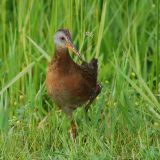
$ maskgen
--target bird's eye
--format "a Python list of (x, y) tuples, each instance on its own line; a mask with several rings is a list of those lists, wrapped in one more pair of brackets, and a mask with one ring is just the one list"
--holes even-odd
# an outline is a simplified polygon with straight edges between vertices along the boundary
[(66, 39), (64, 37), (60, 37), (60, 38), (62, 41)]

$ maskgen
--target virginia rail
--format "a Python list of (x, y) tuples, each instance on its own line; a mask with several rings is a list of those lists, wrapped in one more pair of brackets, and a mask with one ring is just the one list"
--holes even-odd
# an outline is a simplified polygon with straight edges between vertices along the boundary
[[(59, 108), (65, 113), (70, 120), (71, 122), (71, 128), (70, 132), (73, 138), (75, 139), (76, 135), (76, 126), (72, 116), (73, 111), (78, 107), (84, 105), (82, 104), (86, 104), (85, 109), (87, 112), (88, 110), (90, 105), (99, 93), (100, 93), (101, 89), (100, 85), (97, 82), (97, 68), (98, 68), (96, 59), (92, 59), (90, 63), (88, 63), (82, 60), (80, 54), (75, 47), (72, 42), (70, 32), (66, 29), (60, 29), (55, 33), (54, 37), (55, 49), (55, 53), (49, 65), (48, 66), (46, 76), (46, 81), (45, 81), (48, 94)], [(78, 57), (82, 62), (82, 64), (80, 65), (76, 64), (71, 58), (69, 54), (68, 49), (71, 49)]]

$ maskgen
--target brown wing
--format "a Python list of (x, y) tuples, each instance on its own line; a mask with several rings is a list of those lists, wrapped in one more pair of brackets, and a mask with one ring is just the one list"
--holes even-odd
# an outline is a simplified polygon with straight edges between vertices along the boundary
[(81, 71), (82, 75), (91, 86), (95, 87), (97, 82), (97, 72), (98, 68), (97, 59), (93, 58), (89, 63), (85, 62), (82, 63), (80, 67), (81, 67)]
[(97, 83), (97, 74), (98, 68), (97, 59), (93, 58), (90, 63), (84, 62), (83, 62), (81, 66), (82, 70), (82, 72), (83, 76), (90, 85), (92, 87), (88, 103), (87, 104), (85, 107), (86, 112), (87, 112), (90, 106), (94, 100), (98, 95), (101, 91), (101, 87), (100, 84)]

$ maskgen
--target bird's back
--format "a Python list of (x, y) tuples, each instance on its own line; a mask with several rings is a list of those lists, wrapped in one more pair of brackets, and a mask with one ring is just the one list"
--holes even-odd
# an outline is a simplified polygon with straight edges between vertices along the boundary
[(97, 59), (94, 58), (88, 63), (84, 61), (81, 65), (81, 73), (84, 78), (89, 83), (91, 87), (95, 87), (97, 83), (97, 75), (98, 67), (98, 63)]

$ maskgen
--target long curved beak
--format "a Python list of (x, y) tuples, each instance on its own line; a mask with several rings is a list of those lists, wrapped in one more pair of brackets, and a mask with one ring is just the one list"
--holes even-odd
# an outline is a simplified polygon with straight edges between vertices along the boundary
[(73, 44), (69, 39), (66, 44), (66, 47), (70, 49), (77, 55), (80, 60), (82, 60), (80, 53), (79, 53)]

